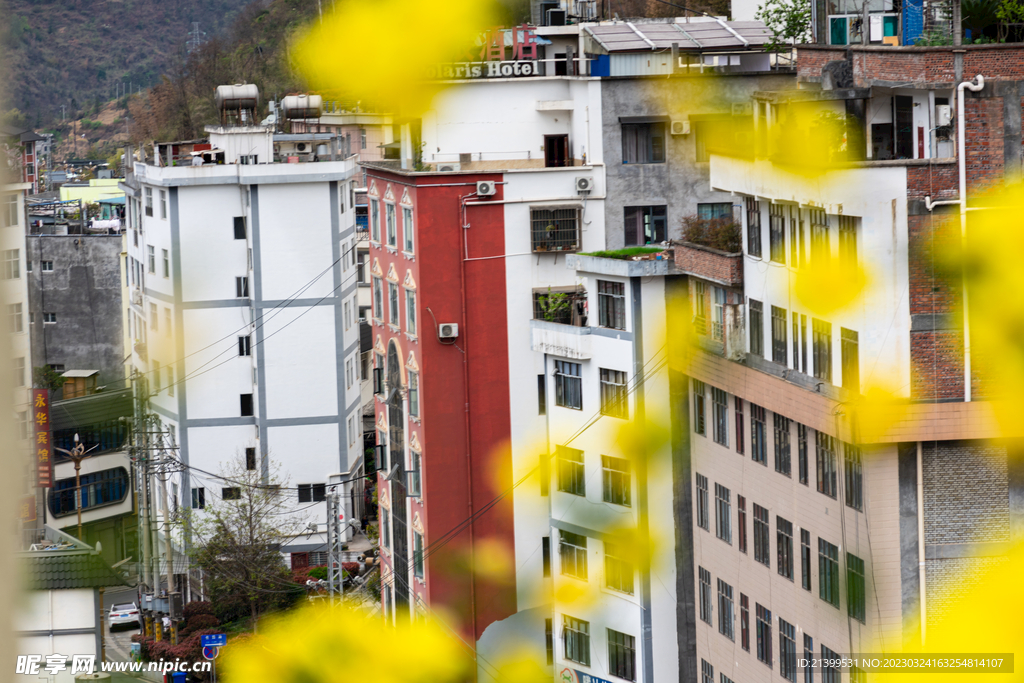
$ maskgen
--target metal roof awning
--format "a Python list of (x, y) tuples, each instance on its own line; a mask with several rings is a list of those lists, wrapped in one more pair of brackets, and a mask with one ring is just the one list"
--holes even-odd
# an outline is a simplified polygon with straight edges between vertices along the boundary
[(583, 30), (610, 54), (628, 52), (670, 50), (673, 43), (678, 44), (680, 51), (708, 51), (761, 49), (771, 40), (771, 33), (762, 21), (727, 21), (716, 19), (690, 22), (624, 23), (587, 26)]
[(90, 377), (99, 373), (99, 370), (68, 370), (61, 374), (64, 378), (85, 378)]

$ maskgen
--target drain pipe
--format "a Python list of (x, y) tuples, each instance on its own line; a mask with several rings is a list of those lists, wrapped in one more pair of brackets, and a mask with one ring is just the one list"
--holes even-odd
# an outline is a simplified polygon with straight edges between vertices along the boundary
[[(966, 168), (965, 150), (964, 89), (968, 88), (973, 92), (980, 92), (984, 86), (984, 77), (980, 74), (976, 76), (976, 83), (969, 81), (963, 81), (957, 87), (958, 162), (959, 172), (960, 217), (961, 233), (961, 249), (964, 254), (966, 246), (967, 207)], [(963, 312), (964, 370), (964, 399), (966, 403), (972, 401), (971, 372), (971, 354), (969, 320), (969, 307), (967, 281), (963, 278), (962, 292)]]

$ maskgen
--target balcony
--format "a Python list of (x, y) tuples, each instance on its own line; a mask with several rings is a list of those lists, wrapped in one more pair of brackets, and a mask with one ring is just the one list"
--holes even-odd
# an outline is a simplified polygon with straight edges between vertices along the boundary
[(586, 326), (577, 326), (535, 319), (530, 321), (531, 331), (531, 349), (535, 351), (576, 360), (587, 360), (592, 357), (591, 344), (591, 328)]
[(743, 287), (743, 252), (732, 253), (690, 242), (674, 242), (673, 246), (675, 267), (681, 272), (728, 287)]

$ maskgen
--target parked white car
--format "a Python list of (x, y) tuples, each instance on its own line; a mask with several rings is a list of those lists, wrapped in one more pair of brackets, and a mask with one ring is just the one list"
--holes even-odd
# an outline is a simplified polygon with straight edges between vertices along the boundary
[(108, 623), (111, 630), (117, 627), (126, 626), (130, 628), (139, 628), (141, 624), (140, 614), (136, 603), (124, 603), (122, 604), (116, 604), (111, 607), (108, 618)]

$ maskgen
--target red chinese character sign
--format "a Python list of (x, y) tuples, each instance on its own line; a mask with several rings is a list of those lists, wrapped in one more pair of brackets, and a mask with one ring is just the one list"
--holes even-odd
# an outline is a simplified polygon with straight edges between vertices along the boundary
[(33, 418), (35, 434), (34, 440), (37, 466), (37, 487), (42, 488), (48, 488), (52, 486), (53, 480), (52, 452), (49, 395), (49, 391), (45, 389), (33, 389)]

